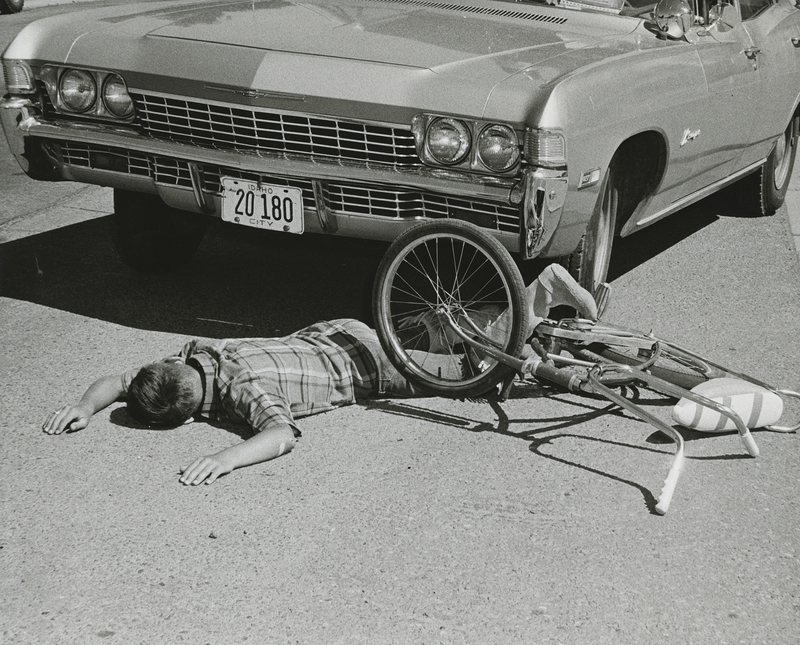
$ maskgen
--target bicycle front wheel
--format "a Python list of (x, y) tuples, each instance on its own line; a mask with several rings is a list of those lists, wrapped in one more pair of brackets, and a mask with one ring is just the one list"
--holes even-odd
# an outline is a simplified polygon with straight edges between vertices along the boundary
[(373, 311), (377, 332), (384, 350), (392, 363), (410, 382), (422, 390), (435, 395), (457, 398), (483, 395), (510, 373), (511, 368), (499, 361), (488, 357), (464, 339), (464, 335), (479, 343), (491, 343), (497, 349), (516, 358), (520, 353), (527, 336), (528, 314), (524, 284), (519, 271), (507, 250), (494, 238), (477, 226), (457, 220), (424, 222), (407, 230), (393, 242), (380, 264), (373, 289)]

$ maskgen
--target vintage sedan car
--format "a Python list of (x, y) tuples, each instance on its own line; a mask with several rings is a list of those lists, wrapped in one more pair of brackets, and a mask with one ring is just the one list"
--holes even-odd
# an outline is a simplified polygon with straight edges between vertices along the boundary
[(744, 207), (755, 214), (771, 214), (784, 200), (796, 152), (800, 114), (800, 10), (794, 0), (691, 0), (558, 0), (518, 2), (499, 0), (170, 0), (162, 3), (128, 4), (66, 14), (34, 22), (21, 31), (2, 56), (6, 88), (0, 111), (10, 148), (27, 174), (39, 180), (69, 180), (113, 187), (115, 244), (123, 260), (144, 271), (166, 270), (195, 254), (210, 216), (258, 229), (390, 240), (420, 219), (455, 218), (474, 222), (496, 237), (520, 259), (562, 258), (589, 289), (606, 278), (614, 238), (628, 235), (734, 182), (740, 182)]

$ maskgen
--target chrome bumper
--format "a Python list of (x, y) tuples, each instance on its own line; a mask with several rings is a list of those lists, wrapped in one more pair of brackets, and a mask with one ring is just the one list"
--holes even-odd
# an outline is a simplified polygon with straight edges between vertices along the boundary
[(527, 259), (537, 257), (552, 239), (561, 219), (568, 190), (568, 175), (566, 170), (555, 170), (539, 168), (525, 173), (525, 197), (521, 227), (522, 236), (520, 253)]
[[(306, 231), (332, 233), (352, 237), (391, 240), (418, 220), (411, 218), (389, 218), (378, 215), (352, 214), (329, 211), (319, 198), (323, 182), (348, 182), (367, 186), (416, 189), (459, 198), (481, 200), (517, 207), (523, 204), (519, 233), (491, 230), (507, 249), (528, 258), (537, 256), (552, 235), (560, 218), (566, 192), (566, 172), (527, 168), (522, 178), (477, 177), (471, 174), (427, 167), (404, 169), (348, 161), (203, 148), (189, 144), (152, 138), (130, 127), (107, 124), (84, 123), (43, 117), (37, 105), (27, 98), (6, 97), (0, 100), (0, 120), (11, 150), (24, 171), (33, 178), (52, 181), (67, 180), (157, 194), (169, 205), (189, 211), (220, 215), (221, 203), (220, 196), (202, 190), (201, 173), (203, 165), (212, 165), (260, 175), (307, 179), (311, 182), (317, 208), (305, 208)], [(159, 183), (150, 176), (134, 175), (109, 169), (67, 165), (48, 149), (47, 142), (59, 143), (64, 141), (112, 148), (183, 161), (189, 165), (191, 188)]]

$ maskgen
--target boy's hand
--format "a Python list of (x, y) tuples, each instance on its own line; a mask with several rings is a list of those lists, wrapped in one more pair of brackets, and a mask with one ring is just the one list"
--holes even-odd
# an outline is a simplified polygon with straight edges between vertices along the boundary
[(211, 484), (219, 477), (233, 471), (233, 466), (226, 463), (227, 460), (221, 459), (217, 454), (198, 458), (190, 465), (179, 470), (182, 474), (179, 480), (183, 485), (197, 485), (202, 483)]
[[(84, 429), (94, 414), (110, 405), (121, 397), (126, 391), (124, 375), (108, 375), (100, 378), (90, 385), (78, 403), (74, 405), (66, 405), (52, 413), (41, 427), (46, 434), (60, 434), (66, 431), (75, 431)], [(134, 378), (136, 371), (125, 373), (130, 378)]]
[(60, 434), (66, 431), (75, 431), (83, 429), (87, 426), (92, 415), (90, 411), (79, 405), (66, 405), (61, 408), (51, 413), (42, 427), (43, 431), (48, 434)]
[(181, 469), (182, 474), (179, 481), (186, 485), (211, 484), (219, 477), (228, 473), (237, 468), (258, 463), (278, 457), (292, 450), (296, 441), (292, 427), (288, 425), (276, 425), (259, 432), (244, 442), (234, 445), (215, 454), (199, 458), (186, 468)]

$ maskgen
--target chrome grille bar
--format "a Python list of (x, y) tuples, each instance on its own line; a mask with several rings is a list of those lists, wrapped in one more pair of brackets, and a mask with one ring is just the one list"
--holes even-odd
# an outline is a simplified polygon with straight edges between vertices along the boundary
[(421, 166), (410, 130), (310, 116), (272, 112), (231, 105), (214, 103), (136, 92), (131, 92), (136, 108), (137, 117), (144, 129), (152, 135), (202, 146), (270, 152), (277, 152), (378, 163), (405, 168)]

